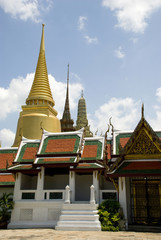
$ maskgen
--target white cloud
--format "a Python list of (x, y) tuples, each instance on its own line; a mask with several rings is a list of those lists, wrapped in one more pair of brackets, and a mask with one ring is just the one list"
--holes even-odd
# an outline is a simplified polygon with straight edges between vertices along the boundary
[[(0, 103), (1, 101), (0, 108), (0, 120), (4, 120), (8, 115), (9, 114), (15, 112), (20, 112), (21, 108), (21, 105), (25, 105), (25, 101), (28, 96), (34, 77), (34, 73), (29, 73), (25, 78), (21, 77), (16, 78), (12, 79), (8, 88), (0, 88)], [(51, 75), (49, 75), (49, 79), (50, 85), (54, 99), (56, 104), (55, 108), (59, 113), (59, 117), (61, 117), (64, 106), (65, 99), (66, 93), (66, 83), (59, 82), (55, 80), (55, 78)], [(83, 88), (83, 86), (79, 83), (74, 83), (69, 85), (70, 89), (70, 107), (72, 111), (77, 105), (77, 101), (80, 95)]]
[(84, 37), (86, 40), (88, 44), (94, 44), (92, 43), (96, 44), (98, 41), (98, 39), (96, 37), (92, 38), (87, 35), (84, 36)]
[(160, 103), (161, 99), (161, 87), (157, 89), (156, 92), (157, 99)]
[(144, 33), (145, 30), (148, 24), (147, 21), (150, 17), (152, 13), (160, 8), (161, 8), (161, 0), (102, 0), (102, 6), (109, 8), (112, 12), (113, 10), (117, 19), (118, 23), (116, 26), (121, 28), (127, 31), (131, 31), (137, 33)]
[(35, 22), (39, 22), (41, 20), (41, 16), (42, 12), (48, 11), (51, 8), (53, 0), (40, 0), (42, 1), (34, 0), (0, 0), (0, 6), (3, 10), (6, 13), (11, 14), (12, 17), (18, 19), (25, 21), (29, 20), (29, 19)]
[(138, 38), (137, 38), (131, 37), (133, 38), (128, 39), (134, 43), (132, 44), (136, 44), (138, 42)]
[(155, 119), (149, 118), (149, 120), (148, 118), (149, 122), (154, 129), (154, 130), (159, 129), (161, 129), (161, 108), (160, 104), (161, 100), (161, 87), (157, 89), (156, 92), (157, 101), (159, 102), (159, 105), (157, 105), (153, 106), (153, 107), (155, 111), (156, 115)]
[(87, 17), (85, 16), (79, 16), (78, 23), (78, 29), (81, 31), (85, 30), (85, 25), (87, 21)]
[(78, 28), (81, 33), (82, 31), (82, 34), (87, 44), (96, 44), (98, 41), (97, 37), (90, 37), (89, 34), (87, 34), (86, 24), (88, 20), (89, 19), (85, 16), (79, 16), (78, 23)]
[(0, 130), (0, 141), (2, 145), (2, 147), (8, 147), (12, 146), (13, 142), (14, 142), (15, 134), (9, 129), (3, 128), (5, 129)]
[(115, 58), (116, 57), (120, 59), (124, 58), (125, 57), (125, 53), (123, 51), (121, 46), (119, 46), (117, 50), (114, 51)]
[(26, 97), (27, 98), (34, 76), (33, 72), (32, 74), (27, 74), (26, 78), (19, 77), (17, 78), (12, 79), (8, 88), (4, 88), (0, 87), (0, 102), (1, 100), (0, 110), (1, 114), (0, 115), (0, 119), (5, 119), (9, 113), (20, 111), (21, 107), (25, 102)]
[(112, 117), (112, 124), (114, 125), (114, 129), (119, 130), (127, 130), (134, 129), (139, 120), (140, 115), (141, 117), (139, 106), (140, 108), (140, 102), (135, 101), (131, 98), (111, 98), (108, 102), (108, 103), (103, 104), (95, 113), (95, 117), (93, 120), (90, 115), (90, 117), (89, 122), (92, 123), (91, 128), (94, 133), (96, 132), (97, 128), (98, 128), (100, 134), (102, 131), (103, 135), (107, 129), (107, 125), (109, 122), (109, 118)]

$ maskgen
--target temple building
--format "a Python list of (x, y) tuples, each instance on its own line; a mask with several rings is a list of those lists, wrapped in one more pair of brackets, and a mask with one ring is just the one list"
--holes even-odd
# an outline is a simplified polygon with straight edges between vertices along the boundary
[(142, 114), (141, 119), (133, 132), (114, 131), (113, 136), (113, 147), (111, 157), (109, 154), (108, 164), (107, 177), (113, 181), (118, 191), (119, 201), (121, 206), (123, 210), (124, 216), (126, 223), (126, 229), (135, 230), (139, 224), (143, 230), (143, 226), (152, 227), (157, 227), (161, 230), (161, 131), (154, 132), (153, 130), (146, 120), (144, 116), (144, 106), (142, 106)]
[(67, 88), (65, 105), (62, 119), (61, 120), (62, 131), (60, 131), (60, 122), (56, 117), (57, 112), (53, 109), (54, 103), (51, 93), (47, 75), (47, 70), (45, 57), (44, 38), (44, 26), (43, 26), (39, 57), (35, 76), (32, 87), (26, 102), (27, 105), (22, 107), (23, 111), (21, 112), (18, 124), (14, 147), (6, 149), (0, 149), (0, 160), (3, 167), (3, 182), (6, 175), (9, 182), (5, 182), (5, 186), (10, 186), (10, 191), (14, 184), (13, 196), (15, 204), (12, 212), (11, 221), (8, 227), (13, 228), (54, 227), (58, 230), (91, 230), (100, 231), (101, 227), (97, 210), (98, 204), (104, 200), (109, 192), (116, 193), (116, 189), (111, 181), (106, 181), (104, 174), (104, 161), (105, 141), (104, 137), (93, 137), (89, 129), (86, 110), (86, 104), (83, 95), (79, 101), (78, 109), (77, 130), (73, 128), (73, 121), (71, 118), (69, 104), (69, 64), (67, 75)]
[[(0, 148), (0, 195), (4, 192), (13, 192), (14, 206), (11, 217), (11, 221), (8, 226), (10, 228), (33, 228), (50, 227), (59, 230), (89, 230), (100, 231), (101, 227), (97, 211), (98, 205), (105, 199), (118, 200), (123, 211), (123, 217), (126, 229), (132, 229), (133, 226), (154, 226), (161, 229), (161, 131), (154, 131), (144, 117), (144, 106), (142, 106), (141, 120), (139, 122), (134, 131), (125, 132), (121, 131), (116, 131), (110, 121), (109, 128), (103, 136), (93, 136), (88, 124), (86, 102), (83, 96), (83, 92), (78, 104), (78, 111), (76, 125), (77, 126), (73, 127), (74, 122), (71, 117), (69, 103), (69, 64), (67, 74), (67, 88), (65, 104), (63, 115), (61, 121), (56, 117), (57, 113), (54, 107), (55, 103), (52, 96), (49, 84), (47, 70), (45, 55), (44, 38), (44, 26), (43, 24), (39, 56), (34, 79), (26, 104), (22, 108), (18, 122), (16, 135), (13, 147), (4, 148)], [(112, 128), (112, 137), (108, 136), (111, 126)]]

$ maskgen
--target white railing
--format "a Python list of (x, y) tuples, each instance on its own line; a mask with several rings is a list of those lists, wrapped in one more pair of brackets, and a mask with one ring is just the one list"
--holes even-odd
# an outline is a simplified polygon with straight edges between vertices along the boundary
[(65, 200), (65, 190), (61, 190), (59, 189), (57, 190), (43, 190), (44, 201), (45, 200)]
[(23, 200), (34, 200), (36, 195), (36, 190), (22, 190), (21, 189), (20, 194), (21, 197), (19, 197)]
[[(110, 197), (110, 193), (115, 194), (116, 194), (116, 201), (118, 199), (118, 195), (117, 190), (100, 190), (100, 203), (105, 200), (108, 199), (113, 199), (111, 198)], [(109, 198), (107, 197), (103, 198), (105, 197), (102, 195), (106, 195), (103, 193), (107, 193), (107, 196), (109, 193)]]

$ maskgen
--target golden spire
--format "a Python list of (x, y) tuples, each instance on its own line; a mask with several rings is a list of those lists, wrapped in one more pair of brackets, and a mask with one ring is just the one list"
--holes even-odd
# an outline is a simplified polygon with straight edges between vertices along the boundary
[(48, 103), (53, 107), (55, 104), (52, 95), (51, 90), (49, 84), (47, 68), (46, 63), (45, 52), (44, 33), (44, 24), (42, 24), (42, 34), (40, 48), (39, 56), (36, 69), (34, 80), (28, 97), (26, 100), (26, 104), (29, 105), (33, 105), (44, 104)]

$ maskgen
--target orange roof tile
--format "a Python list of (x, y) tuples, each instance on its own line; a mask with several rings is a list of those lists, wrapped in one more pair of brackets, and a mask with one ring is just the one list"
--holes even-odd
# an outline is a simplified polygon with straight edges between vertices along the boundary
[(44, 158), (44, 162), (51, 162), (49, 161), (53, 162), (66, 161), (70, 161), (70, 158)]
[(126, 137), (128, 138), (120, 138), (120, 143), (122, 148), (124, 148), (124, 147), (130, 138), (131, 137)]
[(152, 170), (157, 169), (155, 170), (161, 169), (161, 163), (160, 161), (146, 162), (148, 161), (144, 162), (143, 162), (137, 161), (139, 162), (133, 162), (131, 163), (122, 169), (129, 170)]
[(97, 151), (98, 145), (85, 145), (83, 151), (82, 158), (93, 158), (91, 157), (96, 158), (97, 156)]
[(22, 159), (24, 160), (31, 159), (35, 158), (38, 148), (36, 147), (27, 147), (25, 151)]
[(11, 175), (6, 175), (8, 174), (4, 175), (0, 175), (0, 182), (15, 182), (15, 180), (13, 176), (14, 175), (9, 174)]
[(0, 153), (0, 169), (6, 169), (6, 161), (8, 161), (8, 164), (9, 166), (13, 164), (12, 163), (14, 159), (16, 154), (12, 153)]
[(46, 153), (49, 152), (70, 152), (74, 150), (74, 148), (76, 140), (75, 138), (71, 139), (50, 139), (48, 142), (48, 144), (45, 151)]

